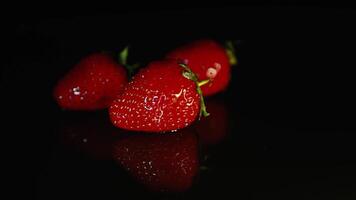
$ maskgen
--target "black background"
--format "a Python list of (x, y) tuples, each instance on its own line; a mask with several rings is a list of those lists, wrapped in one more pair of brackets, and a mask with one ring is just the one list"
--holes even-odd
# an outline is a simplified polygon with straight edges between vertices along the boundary
[[(161, 57), (166, 51), (191, 40), (208, 37), (222, 41), (229, 39), (238, 40), (238, 58), (241, 64), (233, 70), (233, 78), (229, 90), (223, 97), (231, 107), (231, 120), (234, 125), (228, 140), (213, 152), (215, 171), (201, 177), (200, 184), (187, 194), (159, 197), (168, 198), (225, 198), (229, 195), (244, 199), (262, 199), (271, 197), (277, 199), (354, 199), (356, 178), (355, 139), (355, 56), (355, 33), (353, 29), (355, 18), (355, 8), (327, 5), (232, 5), (209, 5), (204, 6), (150, 7), (130, 7), (95, 11), (74, 8), (65, 13), (58, 9), (18, 10), (5, 24), (9, 34), (3, 47), (6, 52), (1, 75), (3, 121), (4, 135), (10, 137), (10, 147), (5, 151), (10, 157), (10, 167), (16, 169), (9, 183), (17, 188), (25, 188), (28, 192), (18, 189), (19, 193), (40, 199), (80, 199), (94, 196), (101, 199), (142, 198), (134, 184), (129, 182), (118, 187), (113, 186), (115, 170), (110, 163), (100, 163), (73, 156), (69, 153), (58, 152), (56, 137), (59, 118), (63, 115), (52, 99), (51, 91), (57, 79), (82, 57), (94, 51), (118, 51), (129, 43), (132, 48), (131, 60), (138, 60), (144, 63)], [(157, 198), (153, 193), (148, 198)]]

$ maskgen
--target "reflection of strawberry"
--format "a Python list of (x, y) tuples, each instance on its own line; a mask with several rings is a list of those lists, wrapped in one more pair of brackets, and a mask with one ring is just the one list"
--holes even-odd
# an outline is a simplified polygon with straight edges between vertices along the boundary
[(178, 59), (179, 61), (189, 65), (193, 72), (195, 72), (200, 80), (209, 79), (211, 80), (211, 82), (202, 87), (203, 95), (208, 96), (223, 91), (228, 85), (230, 78), (230, 64), (236, 64), (236, 59), (232, 53), (231, 48), (225, 49), (213, 40), (199, 40), (178, 48), (168, 53), (166, 56), (168, 58)]
[(199, 139), (203, 145), (212, 145), (216, 144), (220, 142), (224, 139), (228, 132), (228, 113), (225, 105), (224, 102), (221, 102), (215, 99), (208, 99), (207, 104), (209, 107), (209, 113), (211, 114), (209, 117), (201, 119), (201, 121), (195, 125), (196, 130), (199, 136)]
[(183, 129), (174, 134), (132, 135), (126, 138), (119, 140), (115, 143), (114, 152), (115, 160), (137, 180), (151, 190), (155, 191), (178, 192), (186, 190), (190, 188), (193, 182), (193, 179), (198, 171), (198, 158), (197, 139), (194, 133)]
[(114, 125), (120, 128), (137, 131), (158, 132), (171, 131), (186, 127), (194, 121), (200, 113), (205, 116), (209, 114), (205, 111), (205, 106), (199, 85), (207, 82), (198, 82), (197, 78), (193, 72), (184, 64), (178, 64), (176, 60), (164, 60), (162, 61), (156, 61), (151, 63), (132, 78), (132, 80), (126, 87), (122, 95), (112, 103), (109, 109), (110, 117)]
[(112, 57), (103, 53), (98, 53), (87, 56), (83, 59), (62, 78), (57, 84), (54, 90), (54, 96), (57, 102), (62, 109), (79, 110), (89, 110), (100, 109), (108, 107), (109, 105), (116, 96), (122, 92), (124, 86), (127, 82), (127, 76), (124, 67), (115, 62)]
[(104, 160), (108, 160), (112, 159), (112, 149), (115, 136), (119, 130), (114, 128), (109, 121), (107, 115), (99, 115), (96, 113), (84, 113), (78, 116), (66, 116), (61, 124), (60, 131), (60, 139), (63, 144), (95, 159)]

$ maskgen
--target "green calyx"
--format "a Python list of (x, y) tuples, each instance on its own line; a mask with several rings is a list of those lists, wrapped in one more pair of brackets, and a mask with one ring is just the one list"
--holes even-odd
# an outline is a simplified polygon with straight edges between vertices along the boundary
[(127, 64), (127, 60), (129, 51), (129, 46), (127, 46), (120, 52), (119, 53), (119, 63), (123, 65), (126, 65)]
[(228, 56), (229, 60), (229, 63), (232, 65), (237, 65), (238, 62), (236, 56), (236, 51), (234, 45), (232, 41), (226, 41), (225, 46), (226, 52)]
[(183, 76), (188, 79), (194, 81), (195, 85), (196, 83), (197, 92), (200, 98), (200, 107), (199, 120), (202, 115), (205, 117), (209, 116), (210, 114), (207, 112), (205, 103), (201, 87), (202, 86), (208, 83), (211, 80), (207, 80), (199, 81), (198, 78), (194, 72), (185, 64), (179, 64), (184, 70), (182, 73)]
[(119, 51), (118, 59), (119, 63), (125, 67), (127, 71), (129, 79), (130, 78), (131, 80), (131, 78), (134, 74), (136, 70), (137, 69), (138, 69), (140, 65), (138, 63), (132, 64), (133, 65), (127, 63), (129, 52), (129, 46), (126, 46), (120, 53)]

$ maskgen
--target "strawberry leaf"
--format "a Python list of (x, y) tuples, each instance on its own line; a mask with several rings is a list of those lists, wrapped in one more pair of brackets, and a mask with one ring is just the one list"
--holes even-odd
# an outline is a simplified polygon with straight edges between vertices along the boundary
[(127, 46), (120, 52), (119, 53), (119, 63), (123, 65), (127, 65), (127, 61), (129, 49), (129, 46)]
[(118, 59), (120, 64), (124, 66), (126, 68), (129, 79), (131, 79), (135, 72), (140, 66), (140, 64), (139, 63), (129, 64), (128, 65), (127, 59), (128, 61), (129, 47), (130, 46), (126, 46), (119, 54)]
[(225, 46), (226, 52), (229, 58), (229, 61), (231, 65), (237, 65), (238, 62), (236, 57), (236, 53), (234, 45), (232, 41), (226, 41)]

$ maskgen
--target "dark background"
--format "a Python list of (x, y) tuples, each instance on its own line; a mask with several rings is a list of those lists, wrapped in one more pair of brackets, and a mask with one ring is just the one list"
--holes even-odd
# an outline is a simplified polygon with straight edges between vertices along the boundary
[[(132, 48), (131, 59), (144, 63), (161, 57), (166, 51), (191, 40), (208, 37), (222, 42), (228, 39), (238, 40), (238, 58), (241, 64), (233, 70), (233, 78), (229, 90), (223, 97), (230, 106), (232, 127), (230, 138), (214, 150), (212, 164), (215, 168), (213, 172), (201, 177), (201, 181), (193, 190), (181, 195), (158, 196), (164, 198), (225, 198), (229, 195), (243, 199), (262, 199), (271, 197), (277, 199), (354, 199), (356, 183), (355, 134), (355, 53), (355, 10), (351, 7), (330, 4), (314, 5), (286, 5), (280, 6), (275, 4), (237, 5), (236, 4), (218, 5), (163, 7), (130, 7), (102, 10), (73, 8), (64, 13), (60, 9), (38, 9), (30, 11), (24, 8), (12, 13), (4, 25), (7, 31), (3, 48), (6, 52), (1, 72), (2, 107), (4, 136), (10, 136), (6, 153), (10, 159), (10, 167), (15, 170), (8, 184), (20, 188), (17, 193), (41, 199), (63, 199), (95, 197), (103, 199), (140, 198), (141, 191), (132, 182), (115, 187), (115, 170), (110, 163), (102, 163), (75, 156), (58, 148), (57, 135), (58, 121), (63, 115), (52, 99), (51, 91), (55, 83), (71, 66), (88, 53), (105, 50), (116, 52), (129, 43)], [(157, 198), (156, 195), (143, 193), (148, 198)]]

